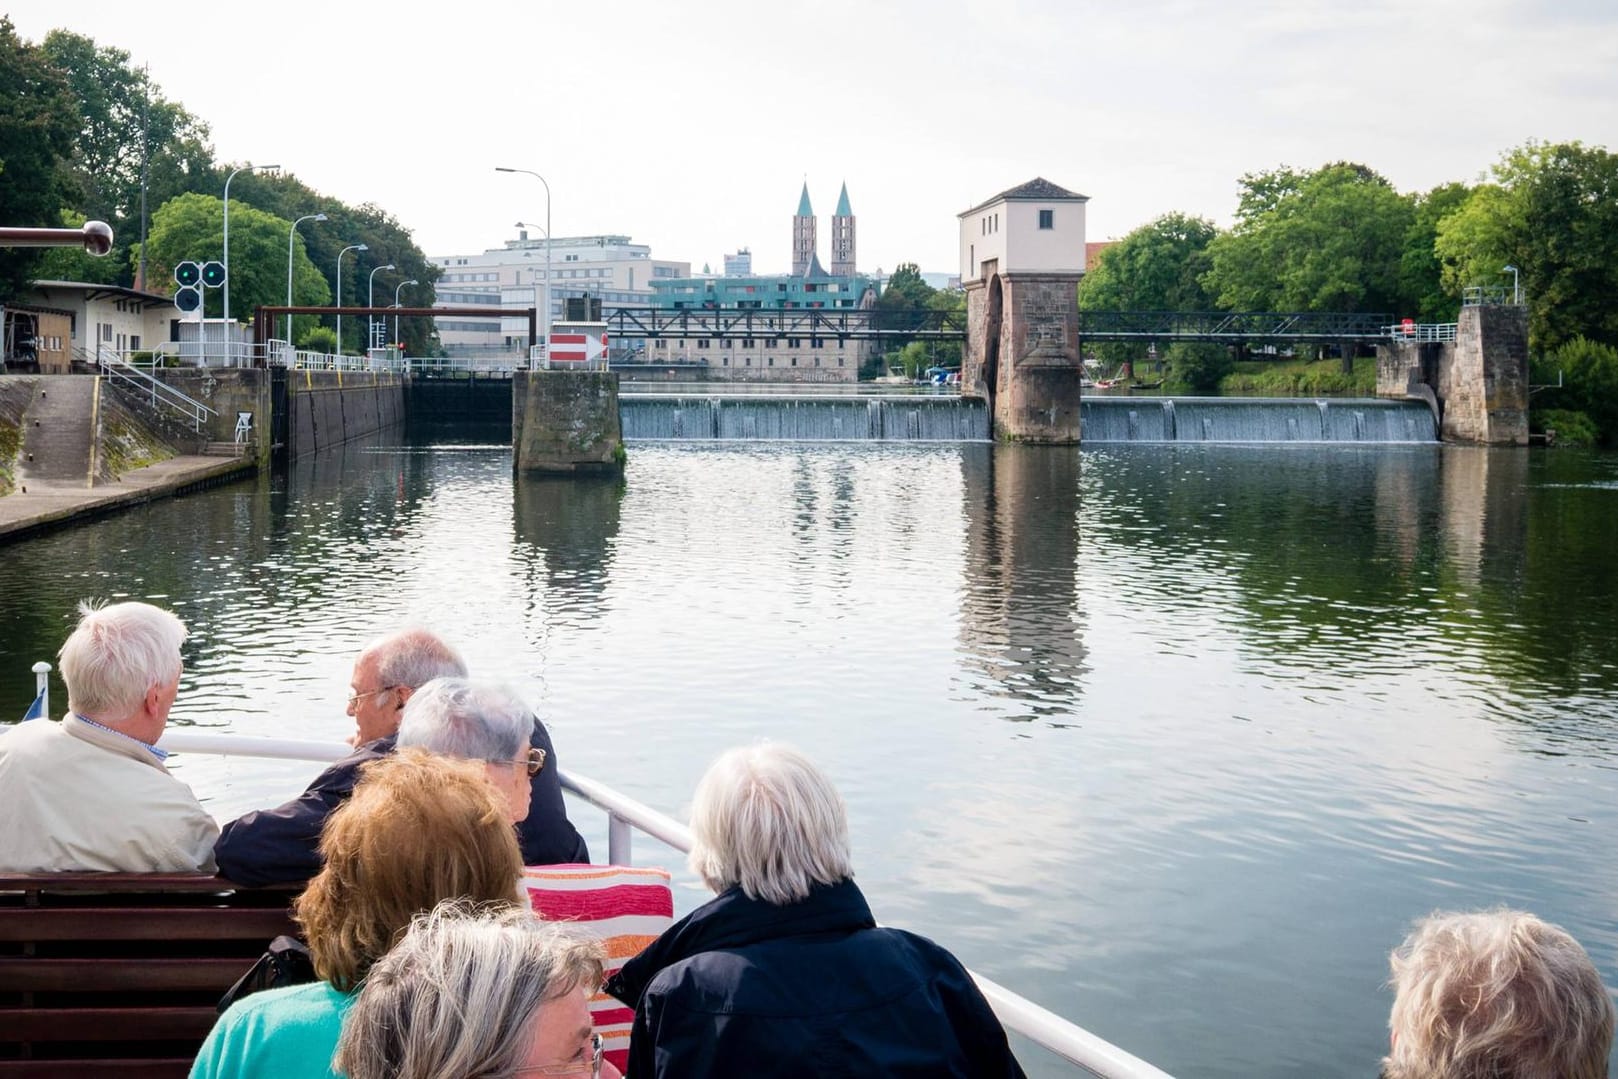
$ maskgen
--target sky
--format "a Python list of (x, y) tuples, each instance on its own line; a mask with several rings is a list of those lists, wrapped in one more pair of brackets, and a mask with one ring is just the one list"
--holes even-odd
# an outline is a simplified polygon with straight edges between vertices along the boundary
[(60, 26), (128, 51), (164, 92), (207, 123), (218, 160), (278, 164), (318, 191), (354, 204), (372, 202), (400, 220), (428, 256), (473, 254), (516, 237), (515, 221), (544, 222), (547, 192), (533, 176), (496, 173), (496, 165), (537, 171), (549, 182), (555, 235), (627, 234), (660, 257), (721, 268), (723, 253), (749, 246), (756, 272), (785, 272), (790, 261), (790, 221), (805, 181), (817, 214), (823, 261), (840, 184), (846, 182), (858, 225), (858, 268), (867, 272), (915, 261), (925, 271), (956, 272), (959, 212), (1038, 175), (1087, 197), (1087, 240), (1114, 239), (1170, 210), (1229, 224), (1243, 173), (1348, 160), (1369, 164), (1404, 192), (1481, 178), (1504, 151), (1533, 139), (1618, 147), (1618, 4), (1608, 0), (1228, 0), (1218, 4), (1185, 0), (819, 0), (815, 3), (487, 0), (471, 8), (367, 2), (145, 5), (97, 0), (0, 0), (22, 37), (35, 41)]

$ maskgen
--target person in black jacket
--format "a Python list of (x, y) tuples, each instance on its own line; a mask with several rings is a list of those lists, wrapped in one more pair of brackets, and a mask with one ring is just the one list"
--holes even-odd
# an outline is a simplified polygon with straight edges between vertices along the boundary
[(706, 1076), (791, 1077), (860, 1076), (917, 1077), (1023, 1077), (1000, 1024), (963, 966), (944, 948), (910, 932), (878, 927), (852, 876), (845, 805), (829, 779), (799, 752), (783, 746), (766, 745), (729, 751), (718, 759), (700, 782), (693, 804), (691, 867), (718, 895), (675, 924), (608, 981), (604, 991), (635, 1010), (626, 1079), (699, 1079)]
[[(239, 884), (250, 886), (307, 881), (322, 869), (317, 845), (326, 816), (350, 797), (361, 765), (394, 751), (404, 707), (416, 690), (436, 677), (466, 677), (467, 667), (457, 651), (428, 630), (415, 627), (367, 644), (355, 661), (347, 710), (356, 727), (349, 739), (356, 751), (324, 770), (301, 795), (280, 807), (252, 812), (224, 826), (214, 851), (220, 874)], [(558, 775), (555, 751), (545, 727), (536, 718), (529, 746), (543, 754), (545, 765), (532, 776), (529, 814), (518, 826), (518, 837), (525, 865), (541, 865), (589, 862), (588, 848), (566, 816)]]

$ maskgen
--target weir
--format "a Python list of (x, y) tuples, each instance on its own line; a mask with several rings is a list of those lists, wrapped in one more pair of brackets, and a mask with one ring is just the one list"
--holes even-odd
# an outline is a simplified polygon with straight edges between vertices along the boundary
[(933, 441), (952, 442), (982, 442), (990, 439), (988, 412), (982, 400), (912, 395), (870, 396), (758, 395), (730, 396), (636, 393), (623, 395), (619, 401), (625, 440)]
[(1422, 401), (1371, 399), (1173, 398), (1087, 397), (1082, 400), (1080, 410), (1084, 443), (1158, 442), (1301, 443), (1424, 443), (1438, 440), (1437, 425), (1430, 407)]

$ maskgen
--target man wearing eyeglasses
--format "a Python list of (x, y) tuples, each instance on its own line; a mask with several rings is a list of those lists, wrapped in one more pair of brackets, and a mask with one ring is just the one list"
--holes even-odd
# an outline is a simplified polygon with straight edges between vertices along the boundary
[[(429, 631), (418, 627), (384, 637), (363, 648), (354, 665), (347, 710), (356, 725), (349, 739), (356, 751), (328, 768), (299, 797), (277, 808), (252, 812), (224, 826), (214, 852), (221, 874), (240, 884), (252, 886), (309, 880), (320, 870), (319, 835), (327, 815), (350, 796), (362, 765), (395, 750), (406, 705), (421, 688), (437, 678), (465, 678), (468, 669), (454, 648)], [(556, 756), (545, 726), (529, 715), (528, 754), (513, 753), (503, 776), (513, 799), (519, 776), (526, 787), (528, 810), (518, 826), (518, 840), (527, 866), (589, 862), (587, 845), (568, 820), (557, 775)], [(454, 753), (484, 759), (484, 754)]]

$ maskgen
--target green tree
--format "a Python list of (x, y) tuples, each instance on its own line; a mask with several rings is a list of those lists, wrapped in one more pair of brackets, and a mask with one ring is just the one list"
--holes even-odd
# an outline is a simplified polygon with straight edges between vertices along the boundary
[(1439, 222), (1435, 247), (1443, 266), (1444, 284), (1453, 294), (1470, 285), (1498, 285), (1510, 282), (1502, 267), (1516, 266), (1527, 298), (1531, 339), (1536, 349), (1553, 349), (1580, 336), (1618, 346), (1618, 224), (1618, 155), (1576, 142), (1556, 144), (1530, 142), (1505, 154), (1492, 170), (1494, 182), (1478, 187), (1464, 204)]
[(1442, 268), (1436, 249), (1436, 242), (1439, 222), (1466, 204), (1472, 192), (1464, 183), (1452, 182), (1435, 188), (1415, 199), (1414, 218), (1406, 234), (1405, 245), (1400, 264), (1400, 304), (1394, 312), (1402, 316), (1416, 317), (1423, 322), (1452, 322), (1456, 320), (1459, 302), (1458, 294), (1444, 288)]
[(1220, 380), (1235, 368), (1229, 347), (1221, 344), (1190, 342), (1175, 342), (1165, 352), (1168, 374), (1165, 380), (1167, 388), (1175, 392), (1214, 393), (1218, 391)]
[(49, 62), (63, 74), (76, 100), (78, 122), (68, 170), (81, 193), (71, 211), (109, 222), (115, 231), (114, 254), (103, 263), (76, 267), (83, 275), (71, 279), (133, 284), (134, 271), (127, 254), (140, 240), (142, 160), (145, 156), (148, 176), (148, 208), (154, 208), (175, 195), (190, 191), (211, 191), (218, 186), (205, 126), (181, 106), (166, 99), (142, 69), (134, 68), (125, 50), (97, 46), (92, 38), (59, 29), (47, 34), (39, 49)]
[[(287, 238), (291, 222), (231, 199), (231, 281), (233, 317), (247, 317), (255, 307), (285, 302)], [(175, 265), (184, 260), (206, 261), (220, 258), (223, 226), (222, 201), (209, 195), (189, 194), (173, 198), (154, 213), (148, 244), (149, 272), (153, 279), (169, 280)], [(324, 277), (309, 259), (300, 239), (294, 242), (294, 301), (301, 304), (322, 305), (330, 302), (331, 294)], [(223, 313), (221, 290), (206, 289), (205, 312), (211, 318)]]
[[(9, 17), (0, 16), (0, 223), (18, 228), (58, 225), (62, 206), (71, 196), (64, 166), (72, 147), (77, 118), (68, 84), (38, 48), (19, 38)], [(12, 296), (34, 279), (44, 251), (37, 249), (0, 247), (0, 299)]]
[(1561, 371), (1563, 386), (1543, 391), (1545, 397), (1535, 402), (1540, 406), (1582, 413), (1594, 424), (1599, 441), (1605, 445), (1618, 445), (1618, 349), (1581, 337), (1575, 337), (1546, 356), (1545, 367)]
[(1079, 306), (1085, 310), (1142, 311), (1204, 311), (1212, 309), (1213, 301), (1200, 280), (1210, 267), (1208, 248), (1218, 231), (1212, 223), (1202, 218), (1170, 212), (1134, 230), (1119, 241), (1103, 249), (1098, 264), (1084, 277), (1079, 293)]
[(1407, 235), (1415, 219), (1414, 200), (1395, 191), (1384, 178), (1361, 164), (1337, 163), (1303, 175), (1287, 169), (1245, 176), (1235, 229), (1214, 238), (1207, 249), (1212, 265), (1201, 282), (1222, 308), (1234, 310), (1266, 310), (1396, 312), (1400, 303), (1400, 271)]

